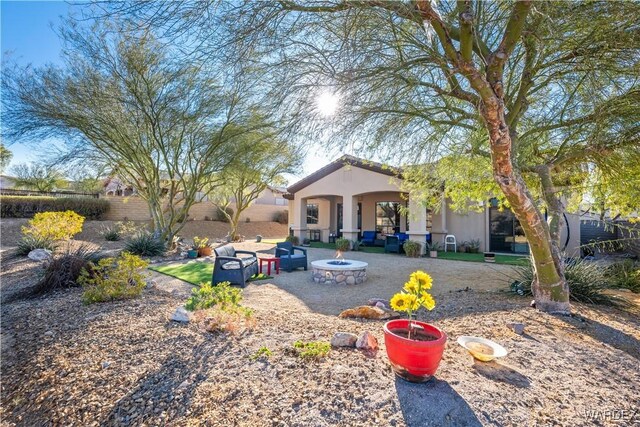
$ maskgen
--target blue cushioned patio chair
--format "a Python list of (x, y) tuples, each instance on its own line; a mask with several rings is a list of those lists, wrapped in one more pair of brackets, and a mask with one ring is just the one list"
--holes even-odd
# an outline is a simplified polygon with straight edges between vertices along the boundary
[(400, 238), (397, 236), (388, 235), (386, 237), (384, 249), (385, 253), (393, 252), (396, 253), (400, 253), (402, 243), (400, 242)]
[[(307, 268), (307, 253), (306, 249), (294, 245), (290, 242), (281, 242), (277, 244), (275, 256), (280, 258), (280, 269), (290, 272), (295, 269), (303, 267), (306, 272)], [(296, 251), (302, 252), (297, 254)]]
[(367, 246), (373, 246), (375, 245), (376, 237), (376, 231), (363, 231), (362, 236), (361, 243)]
[[(214, 263), (214, 269), (212, 277), (212, 285), (214, 286), (221, 282), (227, 281), (235, 285), (245, 286), (249, 278), (258, 273), (258, 263), (257, 256), (255, 252), (236, 250), (232, 245), (228, 244), (218, 248), (214, 249), (216, 255)], [(249, 257), (238, 257), (237, 254), (245, 254)]]

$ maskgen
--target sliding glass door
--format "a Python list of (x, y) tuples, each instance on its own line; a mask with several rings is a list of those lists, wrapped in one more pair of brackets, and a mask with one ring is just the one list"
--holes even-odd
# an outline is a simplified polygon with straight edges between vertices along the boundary
[(490, 236), (490, 251), (495, 252), (528, 253), (529, 249), (527, 241), (522, 228), (519, 222), (511, 211), (506, 209), (501, 211), (495, 207), (491, 207), (489, 214)]

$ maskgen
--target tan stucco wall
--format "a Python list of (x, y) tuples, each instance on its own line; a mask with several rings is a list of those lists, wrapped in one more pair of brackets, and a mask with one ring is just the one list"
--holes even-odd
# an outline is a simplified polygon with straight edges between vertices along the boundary
[[(120, 197), (102, 196), (100, 197), (109, 201), (110, 207), (107, 213), (105, 214), (104, 219), (117, 221), (128, 220), (142, 221), (151, 220), (147, 204), (144, 200), (138, 197)], [(244, 222), (248, 218), (254, 222), (273, 221), (276, 214), (282, 211), (287, 210), (287, 206), (267, 205), (263, 205), (253, 204), (241, 214), (240, 221)], [(206, 216), (210, 218), (216, 218), (216, 208), (211, 202), (204, 202), (193, 205), (189, 212), (189, 219), (204, 220)], [(233, 203), (230, 208), (235, 208)]]

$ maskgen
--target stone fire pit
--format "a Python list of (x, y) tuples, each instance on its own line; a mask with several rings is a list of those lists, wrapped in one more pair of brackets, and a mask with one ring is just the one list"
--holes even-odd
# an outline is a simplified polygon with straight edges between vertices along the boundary
[(325, 260), (320, 260), (311, 262), (312, 270), (312, 277), (314, 282), (319, 283), (333, 283), (343, 285), (361, 284), (367, 279), (366, 270), (368, 263), (354, 260), (330, 259)]

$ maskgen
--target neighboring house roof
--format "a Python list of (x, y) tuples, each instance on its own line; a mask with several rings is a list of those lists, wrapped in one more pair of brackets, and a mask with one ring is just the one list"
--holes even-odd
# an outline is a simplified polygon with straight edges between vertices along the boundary
[(344, 155), (320, 169), (297, 182), (287, 188), (289, 194), (285, 194), (285, 198), (292, 199), (294, 193), (295, 193), (345, 166), (354, 166), (382, 174), (395, 177), (402, 178), (402, 169), (363, 159), (348, 155)]

